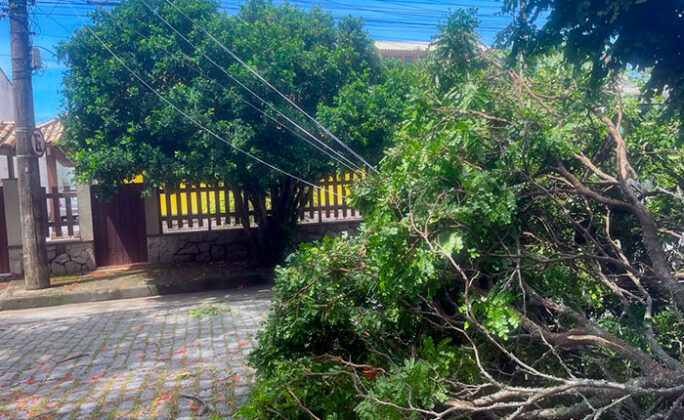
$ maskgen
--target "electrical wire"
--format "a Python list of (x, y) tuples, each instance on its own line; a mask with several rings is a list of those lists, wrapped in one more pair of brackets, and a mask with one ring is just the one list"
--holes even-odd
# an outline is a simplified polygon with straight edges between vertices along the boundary
[(189, 45), (198, 52), (206, 59), (225, 74), (233, 81), (256, 98), (261, 102), (307, 135), (312, 139), (346, 162), (357, 170), (364, 172), (362, 167), (356, 164), (341, 154), (319, 139), (279, 110), (248, 87), (210, 57), (201, 49), (195, 45), (176, 28), (165, 19), (144, 0), (138, 0), (142, 3), (154, 14)]
[[(358, 5), (351, 5), (340, 1), (322, 0), (287, 0), (292, 4), (302, 8), (317, 6), (328, 8), (336, 21), (344, 20), (348, 14), (363, 18), (365, 26), (372, 32), (376, 32), (374, 39), (390, 39), (385, 33), (392, 28), (401, 28), (402, 38), (396, 40), (411, 41), (409, 40), (426, 41), (431, 37), (426, 31), (434, 31), (442, 19), (454, 8), (462, 9), (473, 7), (478, 8), (477, 16), (484, 23), (477, 29), (482, 33), (490, 35), (506, 28), (510, 20), (510, 16), (495, 10), (501, 10), (501, 6), (494, 0), (489, 1), (477, 0), (477, 4), (469, 4), (463, 1), (454, 3), (448, 2), (382, 1), (370, 0)], [(120, 1), (82, 1), (73, 6), (82, 10), (94, 10), (94, 8), (110, 8), (120, 4)], [(231, 14), (237, 14), (240, 10), (240, 1), (224, 0), (219, 3), (219, 8)], [(37, 0), (38, 3), (55, 7), (65, 6), (63, 2), (52, 0)], [(60, 13), (56, 16), (76, 16), (72, 14)], [(283, 0), (276, 0), (275, 4), (283, 4)], [(480, 12), (484, 9), (490, 11), (486, 13)], [(366, 12), (360, 15), (359, 11)]]
[[(237, 95), (238, 99), (256, 111), (276, 124), (276, 126), (280, 126), (284, 128), (294, 136), (309, 144), (328, 157), (339, 163), (352, 172), (359, 170), (359, 168), (354, 168), (311, 141), (289, 127), (281, 121), (270, 115), (249, 101), (241, 95)], [(230, 89), (218, 81), (210, 77), (203, 72), (199, 66), (195, 66), (191, 58), (185, 53), (181, 51), (185, 60), (204, 80), (216, 83), (226, 91), (230, 91)], [(137, 33), (143, 40), (146, 36), (134, 28), (130, 27), (124, 28), (119, 19), (115, 17), (112, 13), (108, 13), (108, 17), (118, 26), (123, 30), (130, 30)], [(177, 60), (180, 59), (171, 53), (169, 49), (162, 47), (167, 55)]]
[[(143, 79), (122, 60), (97, 34), (80, 15), (76, 16), (80, 19), (86, 29), (112, 56), (118, 62), (142, 84), (165, 103), (208, 134), (225, 143), (237, 151), (266, 166), (282, 174), (311, 187), (342, 198), (347, 198), (342, 194), (340, 194), (335, 191), (330, 191), (326, 189), (290, 173), (272, 164), (233, 144), (199, 122), (166, 98)], [(71, 6), (71, 0), (65, 0), (65, 1)]]
[[(326, 151), (322, 149), (317, 145), (293, 130), (285, 124), (265, 112), (240, 95), (237, 98), (273, 122), (278, 126), (282, 126), (293, 135), (308, 143), (322, 153), (341, 164), (353, 172), (359, 169), (353, 168), (344, 162), (336, 158)], [(213, 81), (221, 86), (224, 90), (228, 91), (231, 90), (221, 83), (209, 77), (198, 67), (193, 65), (191, 58), (187, 54), (183, 53), (183, 58), (185, 58), (186, 62), (191, 65), (194, 70), (208, 81)], [(60, 22), (48, 14), (47, 17), (60, 26), (69, 34), (70, 30)], [(118, 20), (111, 13), (107, 16), (121, 28), (124, 29)], [(133, 28), (129, 27), (128, 29), (133, 31), (143, 38), (146, 36)], [(63, 36), (43, 34), (42, 36), (47, 36), (59, 38), (63, 38)], [(170, 53), (168, 49), (164, 48), (168, 55), (176, 59), (178, 59)], [(2, 56), (6, 54), (0, 54)], [(10, 56), (8, 53), (6, 56)]]
[(238, 56), (216, 38), (201, 25), (199, 25), (181, 9), (169, 0), (165, 0), (167, 4), (171, 5), (175, 9), (210, 38), (214, 42), (232, 57), (280, 96), (293, 106), (314, 123), (334, 140), (348, 151), (355, 157), (361, 161), (367, 167), (376, 173), (380, 172), (350, 147), (331, 132), (322, 124), (295, 103), (264, 78), (254, 69), (246, 63)]

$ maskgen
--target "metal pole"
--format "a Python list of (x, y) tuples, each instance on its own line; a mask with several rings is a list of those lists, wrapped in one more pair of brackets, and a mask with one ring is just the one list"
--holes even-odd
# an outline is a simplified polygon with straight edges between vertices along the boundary
[(38, 160), (34, 153), (31, 143), (31, 132), (35, 128), (29, 36), (27, 0), (9, 0), (9, 7), (13, 87), (15, 120), (15, 131), (20, 214), (22, 229), (23, 263), (24, 277), (27, 289), (39, 289), (49, 287), (50, 283), (45, 239), (42, 227), (42, 205), (43, 195), (41, 190)]

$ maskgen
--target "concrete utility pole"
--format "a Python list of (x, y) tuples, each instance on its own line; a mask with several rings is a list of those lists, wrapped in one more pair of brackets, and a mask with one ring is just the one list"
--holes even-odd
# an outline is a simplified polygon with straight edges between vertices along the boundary
[(50, 283), (45, 239), (42, 227), (42, 196), (38, 160), (31, 142), (31, 134), (35, 126), (32, 83), (32, 75), (30, 51), (27, 0), (9, 0), (9, 9), (13, 87), (15, 120), (15, 136), (20, 215), (22, 228), (23, 264), (24, 276), (27, 289), (39, 289), (49, 287)]

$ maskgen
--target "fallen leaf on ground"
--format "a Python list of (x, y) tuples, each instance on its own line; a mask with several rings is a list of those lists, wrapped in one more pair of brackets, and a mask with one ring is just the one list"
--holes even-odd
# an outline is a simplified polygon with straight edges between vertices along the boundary
[(184, 354), (185, 352), (185, 350), (183, 349), (181, 349), (176, 351), (172, 354), (176, 355), (179, 354)]
[(142, 354), (138, 354), (136, 357), (136, 358), (141, 359), (145, 358), (146, 357), (146, 353), (140, 353)]
[(26, 382), (25, 380), (26, 384), (31, 385), (35, 384), (35, 381), (31, 378), (27, 379)]
[(97, 380), (102, 378), (101, 377), (96, 375), (95, 375), (91, 377), (90, 378), (91, 381)]
[(247, 346), (251, 344), (248, 342), (239, 342), (238, 345), (241, 346)]

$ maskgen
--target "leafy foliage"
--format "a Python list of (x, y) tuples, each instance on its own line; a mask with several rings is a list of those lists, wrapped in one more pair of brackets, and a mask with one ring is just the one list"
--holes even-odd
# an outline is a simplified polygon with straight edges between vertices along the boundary
[[(381, 162), (382, 173), (357, 185), (353, 201), (365, 218), (358, 236), (325, 240), (296, 252), (278, 272), (272, 311), (250, 360), (259, 374), (252, 400), (240, 413), (249, 418), (464, 418), (588, 418), (605, 414), (615, 418), (640, 418), (651, 414), (681, 416), (684, 289), (675, 279), (683, 270), (682, 250), (684, 149), (675, 136), (681, 122), (667, 118), (662, 100), (645, 107), (632, 97), (619, 97), (614, 85), (604, 84), (597, 97), (585, 95), (593, 82), (590, 65), (570, 66), (558, 52), (541, 57), (523, 75), (503, 68), (495, 50), (477, 51), (469, 15), (457, 14), (445, 26), (434, 54), (424, 66), (411, 93), (404, 124)], [(474, 53), (465, 63), (455, 51)]]
[[(592, 63), (594, 80), (598, 86), (600, 79), (606, 76), (620, 74), (628, 65), (637, 71), (651, 71), (647, 86), (649, 90), (661, 92), (665, 88), (671, 93), (671, 105), (681, 113), (684, 109), (684, 16), (684, 2), (680, 0), (661, 0), (657, 1), (637, 0), (506, 0), (505, 9), (518, 15), (517, 19), (508, 30), (501, 33), (499, 38), (513, 45), (513, 57), (520, 51), (536, 53), (559, 47), (564, 49), (566, 58), (577, 64), (588, 61)], [(548, 16), (538, 28), (535, 24), (538, 16)]]

